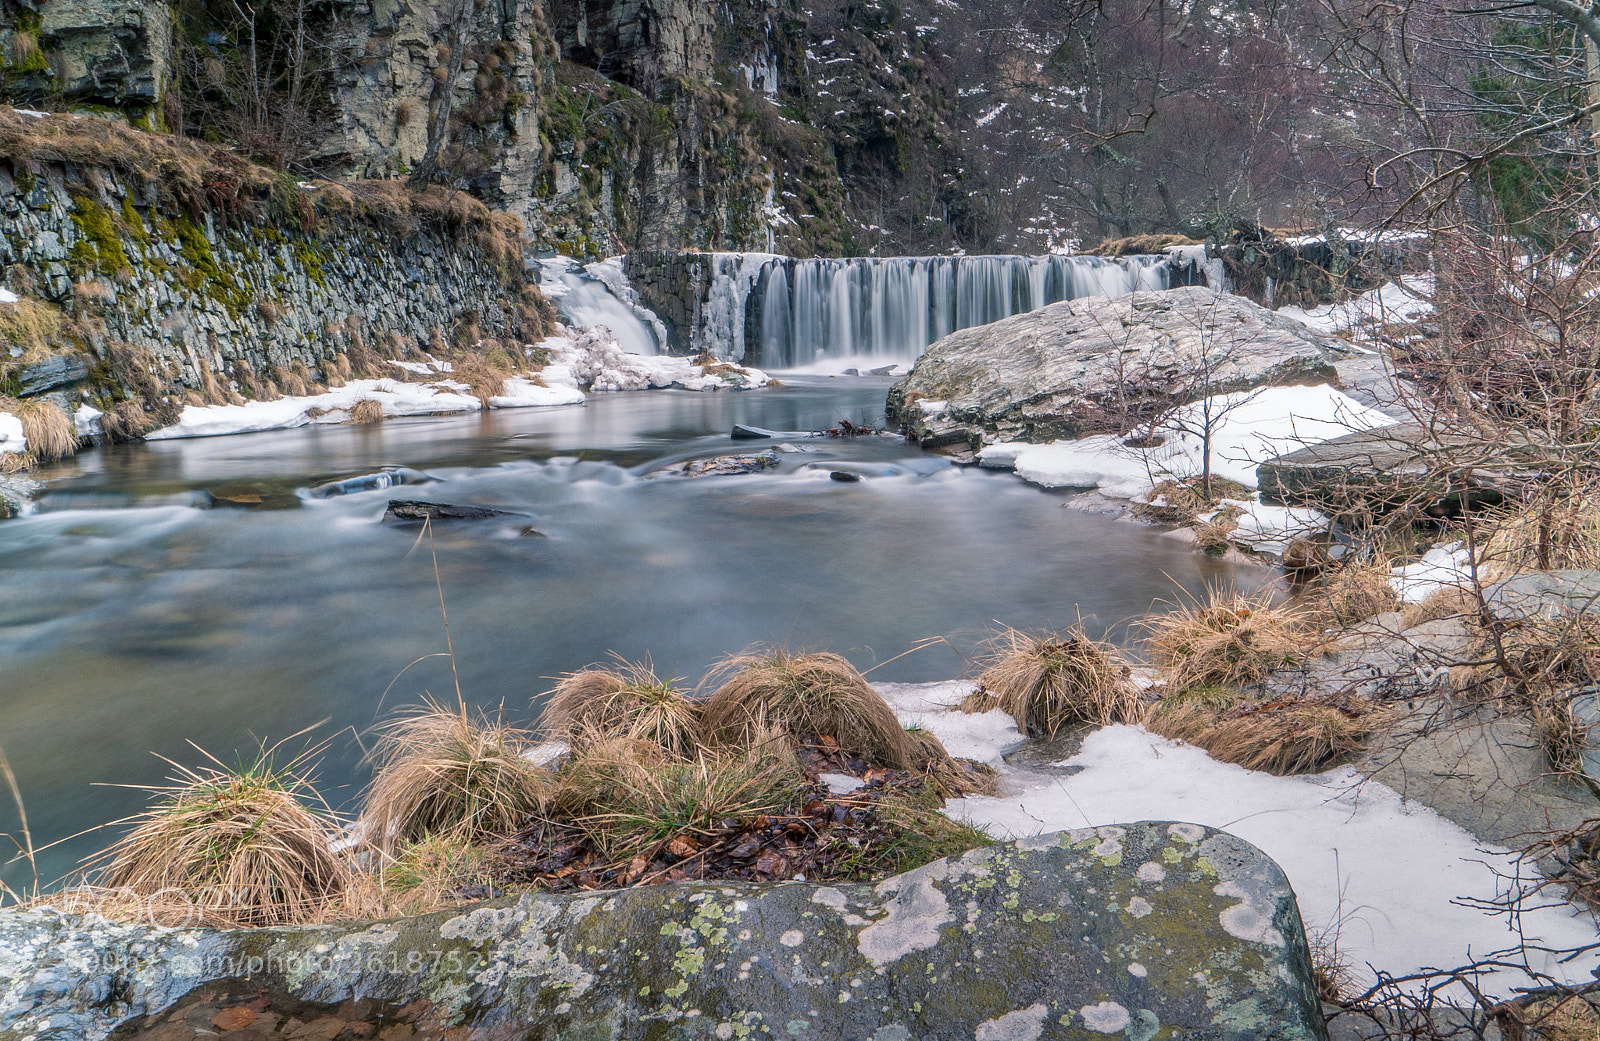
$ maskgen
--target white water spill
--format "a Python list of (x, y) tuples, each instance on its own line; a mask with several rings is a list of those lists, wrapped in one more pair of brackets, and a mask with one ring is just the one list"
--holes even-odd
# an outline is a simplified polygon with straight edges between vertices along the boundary
[(719, 356), (783, 370), (813, 366), (824, 360), (859, 359), (865, 366), (914, 361), (928, 345), (956, 330), (982, 325), (1060, 301), (1205, 282), (1211, 277), (1202, 260), (1188, 255), (1106, 258), (1082, 256), (987, 256), (824, 259), (803, 260), (761, 253), (726, 253), (713, 255), (715, 269), (696, 345), (710, 346)]
[(666, 330), (658, 318), (640, 305), (622, 270), (620, 257), (584, 265), (564, 257), (541, 258), (536, 272), (542, 292), (557, 308), (566, 324), (575, 328), (606, 327), (626, 352), (643, 355), (660, 354), (666, 341)]
[[(455, 700), (445, 647), (433, 562), (436, 556), (464, 697), (526, 725), (553, 677), (620, 652), (695, 686), (716, 659), (763, 641), (840, 652), (879, 681), (928, 681), (955, 677), (994, 624), (1061, 628), (1082, 612), (1097, 631), (1218, 582), (1260, 583), (1265, 573), (1237, 570), (1145, 528), (1062, 508), (1071, 495), (924, 454), (897, 438), (829, 439), (801, 435), (839, 422), (880, 423), (888, 378), (795, 377), (783, 387), (735, 394), (668, 390), (593, 396), (580, 408), (488, 412), (107, 447), (55, 466), (36, 514), (0, 525), (0, 741), (17, 773), (39, 845), (140, 810), (142, 793), (108, 784), (159, 783), (171, 769), (152, 753), (196, 763), (189, 739), (228, 762), (260, 739), (278, 740), (325, 719), (313, 736), (330, 739), (318, 783), (334, 806), (348, 804), (366, 780), (356, 733), (426, 695)], [(734, 423), (792, 432), (774, 470), (695, 479), (647, 474), (690, 458), (762, 451), (769, 443), (731, 440)], [(435, 525), (431, 545), (415, 527), (382, 520), (389, 499), (425, 499), (506, 510), (504, 517)], [(94, 834), (50, 849), (41, 863), (48, 882), (105, 842)], [(242, 484), (279, 509), (198, 508), (208, 492), (238, 496)], [(0, 833), (18, 830), (9, 800), (0, 799)], [(928, 636), (950, 641), (891, 661)], [(7, 882), (28, 882), (15, 864), (4, 869)]]

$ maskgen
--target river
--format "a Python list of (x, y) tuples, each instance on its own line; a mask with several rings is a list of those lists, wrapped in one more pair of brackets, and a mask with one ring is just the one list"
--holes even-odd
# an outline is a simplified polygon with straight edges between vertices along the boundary
[[(619, 652), (695, 685), (713, 661), (760, 641), (842, 652), (876, 680), (927, 681), (958, 675), (992, 626), (1063, 627), (1081, 612), (1092, 631), (1107, 631), (1165, 601), (1236, 577), (1230, 568), (1142, 526), (1063, 508), (1070, 495), (1030, 486), (1008, 474), (956, 467), (893, 438), (799, 439), (774, 472), (701, 478), (647, 477), (648, 471), (685, 458), (761, 450), (761, 443), (729, 439), (735, 422), (797, 432), (849, 421), (881, 423), (887, 378), (795, 376), (784, 387), (751, 392), (595, 394), (584, 407), (505, 411), (106, 447), (55, 467), (37, 513), (0, 525), (0, 740), (19, 780), (36, 846), (58, 842), (37, 859), (46, 884), (110, 839), (106, 832), (66, 837), (141, 809), (147, 794), (121, 785), (158, 784), (177, 762), (201, 762), (190, 741), (226, 762), (311, 725), (327, 743), (317, 782), (333, 806), (349, 804), (364, 781), (360, 744), (375, 721), (427, 694), (454, 700), (450, 665), (442, 652), (441, 586), (464, 697), (526, 722), (553, 677)], [(431, 545), (415, 527), (381, 520), (391, 496), (490, 505), (519, 515), (437, 525)], [(196, 508), (206, 488), (237, 480), (301, 491), (295, 509)], [(438, 479), (432, 484), (312, 499), (303, 490), (387, 466), (409, 467)], [(32, 883), (27, 865), (12, 862), (3, 875), (10, 884)], [(19, 833), (14, 807), (0, 803), (0, 831)], [(867, 476), (851, 484), (828, 477), (839, 465)], [(897, 658), (930, 636), (947, 641)]]

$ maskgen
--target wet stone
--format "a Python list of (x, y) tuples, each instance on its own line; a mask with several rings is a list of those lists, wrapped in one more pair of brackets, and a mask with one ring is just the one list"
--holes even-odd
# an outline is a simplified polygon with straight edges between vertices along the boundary
[(1148, 822), (1044, 835), (933, 863), (874, 885), (699, 883), (507, 899), (398, 921), (232, 931), (144, 928), (35, 910), (0, 912), (0, 1037), (178, 1037), (169, 1027), (218, 1032), (216, 1021), (241, 1005), (257, 1013), (239, 1037), (613, 1038), (810, 1037), (814, 1038), (1021, 1039), (1203, 1037), (1217, 1041), (1326, 1039), (1301, 922), (1288, 882), (1271, 859), (1240, 839), (1196, 825)]

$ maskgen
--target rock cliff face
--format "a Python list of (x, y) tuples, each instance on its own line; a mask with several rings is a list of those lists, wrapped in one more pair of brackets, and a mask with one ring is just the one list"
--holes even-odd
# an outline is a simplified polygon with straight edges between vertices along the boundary
[(1060, 833), (974, 851), (871, 885), (673, 885), (570, 896), (541, 896), (392, 922), (229, 932), (147, 929), (42, 912), (0, 913), (0, 1037), (99, 1039), (121, 1026), (118, 1037), (188, 1038), (248, 1027), (254, 1037), (373, 1037), (351, 1021), (385, 1025), (381, 1036), (488, 1038), (747, 1038), (773, 1036), (886, 1041), (1029, 1041), (1107, 1036), (1323, 1041), (1325, 1034), (1294, 894), (1276, 864), (1242, 840), (1195, 825), (1147, 823)]
[(4, 0), (0, 5), (0, 82), (5, 97), (38, 102), (59, 98), (72, 103), (117, 108), (138, 121), (146, 118), (169, 84), (173, 18), (168, 4), (162, 0)]
[[(458, 41), (464, 39), (443, 179), (524, 220), (536, 244), (585, 258), (635, 248), (778, 250), (795, 255), (849, 255), (882, 243), (902, 252), (955, 244), (944, 217), (931, 232), (891, 236), (884, 226), (922, 228), (927, 214), (961, 207), (960, 158), (932, 156), (951, 137), (931, 99), (941, 95), (906, 49), (918, 46), (906, 14), (872, 4), (770, 0), (479, 0), (463, 37), (454, 21), (461, 4), (372, 0), (312, 6), (314, 34), (328, 55), (326, 132), (310, 160), (320, 174), (349, 177), (399, 177), (414, 168), (428, 147), (428, 117)], [(201, 29), (164, 0), (0, 0), (0, 102), (89, 108), (153, 128), (183, 117), (186, 82), (178, 71), (239, 49), (244, 41)], [(903, 181), (923, 182), (934, 165), (933, 186), (908, 193)]]

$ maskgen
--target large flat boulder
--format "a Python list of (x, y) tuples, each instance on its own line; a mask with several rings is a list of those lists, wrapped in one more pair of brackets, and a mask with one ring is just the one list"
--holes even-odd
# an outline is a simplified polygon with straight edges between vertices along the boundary
[(889, 419), (930, 449), (960, 444), (973, 449), (1000, 440), (1043, 442), (1126, 430), (1134, 418), (1195, 398), (1271, 385), (1336, 382), (1333, 361), (1347, 351), (1340, 342), (1244, 299), (1197, 286), (1110, 298), (1083, 298), (1062, 302), (988, 325), (959, 331), (931, 345), (908, 374), (890, 389), (887, 404)]
[(120, 925), (41, 910), (0, 914), (0, 1037), (99, 1039), (120, 1028), (119, 1037), (186, 1038), (242, 1027), (266, 1037), (365, 1036), (351, 1021), (388, 1025), (380, 1035), (474, 1038), (810, 1038), (831, 1041), (1035, 1041), (1042, 1038), (1157, 1037), (1293, 1041), (1325, 1038), (1299, 913), (1288, 882), (1273, 861), (1243, 840), (1193, 824), (1145, 823), (1053, 834), (978, 850), (871, 885), (679, 885), (562, 896), (533, 896), (397, 921), (229, 932)]

